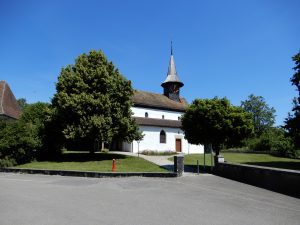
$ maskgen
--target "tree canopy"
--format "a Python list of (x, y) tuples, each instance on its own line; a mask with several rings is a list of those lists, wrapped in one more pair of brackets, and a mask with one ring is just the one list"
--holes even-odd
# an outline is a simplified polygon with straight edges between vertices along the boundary
[(298, 148), (300, 148), (300, 51), (299, 53), (292, 57), (292, 58), (296, 65), (293, 69), (295, 70), (295, 72), (290, 80), (292, 84), (296, 86), (297, 88), (298, 94), (298, 98), (294, 98), (293, 101), (293, 110), (292, 108), (293, 113), (289, 113), (288, 118), (286, 118), (284, 127), (287, 131), (289, 136), (293, 139), (294, 143), (294, 145)]
[(253, 129), (252, 118), (250, 113), (244, 111), (243, 108), (232, 106), (229, 101), (225, 98), (220, 99), (216, 97), (213, 99), (195, 99), (187, 109), (182, 118), (182, 128), (185, 134), (185, 138), (192, 144), (200, 144), (204, 145), (208, 144), (212, 144), (217, 155), (219, 154), (221, 144), (236, 144), (253, 133)]
[(63, 133), (65, 138), (73, 140), (82, 138), (92, 140), (98, 140), (101, 142), (110, 142), (113, 140), (132, 141), (141, 137), (134, 119), (131, 117), (132, 113), (131, 111), (133, 90), (130, 81), (126, 80), (114, 66), (113, 63), (108, 61), (102, 51), (93, 51), (88, 54), (82, 54), (76, 60), (74, 65), (70, 65), (62, 69), (57, 81), (56, 88), (57, 92), (52, 101), (52, 106), (57, 119), (60, 121)]
[(296, 86), (298, 91), (299, 97), (298, 95), (299, 99), (298, 97), (298, 102), (300, 105), (300, 51), (299, 53), (292, 57), (292, 58), (296, 65), (293, 69), (295, 70), (295, 72), (292, 78), (291, 79), (292, 84)]
[(22, 111), (24, 110), (24, 109), (28, 104), (25, 98), (21, 98), (17, 99), (17, 101)]
[(265, 99), (261, 96), (256, 96), (252, 94), (251, 95), (247, 97), (249, 98), (246, 100), (241, 102), (241, 107), (247, 112), (251, 113), (254, 127), (254, 131), (257, 137), (258, 136), (259, 136), (265, 131), (273, 126), (275, 122), (275, 112), (276, 112), (274, 108), (269, 106), (265, 101)]

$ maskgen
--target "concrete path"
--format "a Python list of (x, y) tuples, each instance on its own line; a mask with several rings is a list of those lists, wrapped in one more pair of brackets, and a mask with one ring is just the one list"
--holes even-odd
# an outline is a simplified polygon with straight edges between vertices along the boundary
[(174, 167), (174, 163), (171, 161), (167, 159), (174, 156), (170, 155), (164, 156), (166, 155), (160, 156), (151, 156), (140, 154), (139, 155), (135, 153), (128, 152), (116, 151), (110, 151), (109, 153), (119, 154), (133, 156), (138, 157), (138, 156), (144, 159), (162, 167), (168, 170), (173, 172)]
[(108, 225), (138, 225), (143, 224), (148, 225), (183, 225), (187, 224), (192, 225), (240, 225), (282, 225), (299, 225), (300, 217), (300, 200), (287, 196), (212, 175), (174, 178), (139, 178), (135, 177), (127, 178), (85, 178), (56, 176), (0, 173), (0, 225), (53, 225), (57, 224), (70, 225), (80, 225), (84, 224), (93, 225), (103, 224)]
[[(174, 165), (173, 161), (168, 160), (168, 158), (173, 157), (175, 156), (173, 155), (165, 155), (151, 156), (140, 154), (139, 155), (135, 153), (118, 151), (110, 151), (110, 153), (126, 155), (138, 157), (138, 156), (153, 163), (166, 169), (171, 172), (175, 171), (174, 170)], [(189, 166), (185, 166), (185, 170), (183, 174), (183, 176), (193, 176), (197, 175)]]

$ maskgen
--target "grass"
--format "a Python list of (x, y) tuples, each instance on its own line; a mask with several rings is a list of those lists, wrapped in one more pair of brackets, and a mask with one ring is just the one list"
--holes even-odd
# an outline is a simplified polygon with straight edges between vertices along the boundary
[[(189, 154), (184, 156), (184, 164), (189, 167), (185, 167), (185, 171), (188, 171), (193, 172), (197, 171), (197, 161), (198, 159), (200, 170), (200, 172), (203, 172), (204, 170), (209, 171), (211, 166), (211, 154), (205, 154), (205, 167), (207, 168), (204, 168), (204, 154)], [(173, 162), (174, 161), (174, 157), (171, 157), (167, 159), (171, 161)], [(213, 158), (212, 160), (214, 160)]]
[[(244, 153), (222, 153), (221, 151), (221, 155), (223, 155), (225, 159), (225, 161), (235, 163), (254, 165), (270, 167), (288, 169), (296, 170), (300, 170), (300, 159), (294, 159), (274, 156), (267, 154)], [(204, 156), (204, 154), (191, 154), (185, 156), (185, 165), (197, 166), (197, 160), (199, 160), (199, 164), (203, 166)], [(211, 165), (210, 154), (206, 154), (206, 165), (209, 166)], [(173, 158), (168, 158), (173, 161)]]
[(86, 152), (66, 152), (61, 156), (59, 160), (51, 161), (36, 161), (29, 163), (16, 166), (16, 168), (27, 168), (38, 169), (71, 170), (85, 171), (108, 172), (112, 172), (112, 160), (116, 159), (117, 168), (117, 172), (167, 172), (166, 170), (156, 165), (141, 158), (135, 157), (116, 154), (104, 153), (96, 153), (92, 155)]

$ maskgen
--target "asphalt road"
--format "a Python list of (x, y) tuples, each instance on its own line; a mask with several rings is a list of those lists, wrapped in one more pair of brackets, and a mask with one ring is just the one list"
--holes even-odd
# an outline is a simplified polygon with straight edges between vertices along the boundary
[(58, 224), (62, 225), (73, 224), (87, 225), (98, 224), (128, 224), (132, 225), (149, 224), (168, 224), (173, 225), (178, 224), (182, 225), (189, 224), (228, 224), (232, 225), (237, 224), (273, 224), (300, 224), (300, 200), (295, 198), (211, 175), (204, 175), (175, 178), (107, 178), (103, 179), (36, 175), (27, 175), (4, 173), (0, 173), (0, 225), (39, 225)]

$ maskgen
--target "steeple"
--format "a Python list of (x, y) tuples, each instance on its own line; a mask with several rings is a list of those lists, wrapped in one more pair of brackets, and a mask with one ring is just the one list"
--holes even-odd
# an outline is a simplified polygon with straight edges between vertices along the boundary
[(180, 101), (179, 95), (180, 91), (180, 88), (185, 85), (180, 81), (180, 80), (177, 74), (175, 65), (173, 53), (173, 49), (172, 42), (171, 43), (171, 53), (168, 70), (166, 79), (165, 80), (161, 85), (164, 89), (164, 95), (175, 101)]

